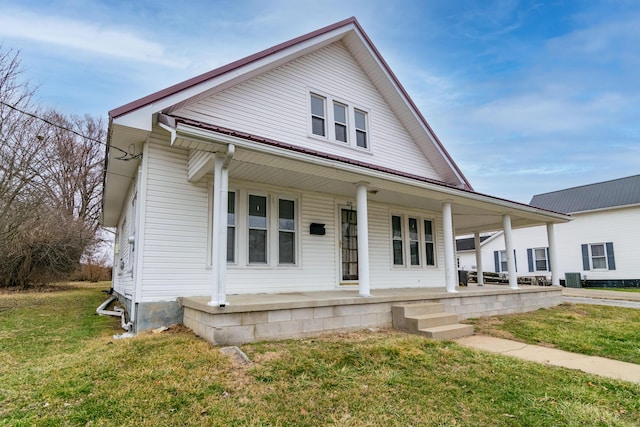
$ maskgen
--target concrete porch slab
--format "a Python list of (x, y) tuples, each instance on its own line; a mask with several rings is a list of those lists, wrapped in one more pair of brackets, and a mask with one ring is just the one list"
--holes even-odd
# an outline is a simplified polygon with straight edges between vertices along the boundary
[(457, 293), (447, 293), (444, 288), (374, 289), (371, 297), (360, 297), (356, 290), (338, 289), (331, 291), (266, 294), (232, 295), (227, 297), (229, 304), (224, 307), (209, 306), (210, 297), (185, 297), (178, 300), (184, 312), (183, 324), (215, 345), (233, 345), (262, 340), (297, 338), (318, 335), (322, 333), (358, 329), (392, 327), (392, 305), (399, 303), (413, 303), (436, 302), (443, 304), (447, 313), (457, 314), (461, 319), (486, 315), (494, 315), (524, 312), (557, 305), (562, 302), (562, 288), (529, 286), (516, 290), (499, 285), (461, 287)]

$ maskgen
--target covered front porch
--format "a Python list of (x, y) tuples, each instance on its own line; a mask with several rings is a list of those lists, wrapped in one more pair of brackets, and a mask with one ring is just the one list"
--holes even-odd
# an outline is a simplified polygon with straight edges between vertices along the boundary
[(356, 289), (310, 292), (228, 295), (228, 304), (223, 307), (209, 305), (209, 297), (185, 297), (178, 300), (183, 310), (183, 323), (197, 334), (215, 345), (228, 345), (265, 340), (298, 338), (353, 329), (380, 328), (393, 328), (392, 306), (399, 304), (433, 302), (443, 303), (446, 313), (458, 315), (460, 319), (525, 312), (558, 305), (562, 302), (562, 287), (523, 286), (516, 290), (506, 285), (489, 285), (479, 286), (471, 284), (467, 287), (459, 287), (457, 293), (447, 292), (447, 288), (413, 288), (373, 289), (370, 297), (362, 298)]

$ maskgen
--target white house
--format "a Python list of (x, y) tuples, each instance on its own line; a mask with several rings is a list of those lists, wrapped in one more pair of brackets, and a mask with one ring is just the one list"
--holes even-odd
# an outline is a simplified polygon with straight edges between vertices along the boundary
[(475, 233), (519, 227), (566, 222), (566, 215), (476, 193), (354, 17), (265, 50), (110, 111), (107, 163), (103, 205), (103, 224), (117, 228), (112, 291), (126, 304), (135, 331), (182, 320), (179, 297), (208, 295), (210, 307), (228, 307), (228, 295), (239, 295), (356, 289), (362, 298), (392, 288), (441, 288), (456, 293), (454, 233)]
[[(576, 187), (533, 196), (530, 204), (537, 207), (571, 214), (573, 221), (555, 225), (556, 246), (558, 255), (556, 272), (562, 277), (567, 273), (578, 273), (585, 286), (606, 286), (610, 287), (627, 286), (640, 287), (640, 274), (638, 259), (640, 251), (640, 175)], [(513, 230), (517, 276), (550, 276), (553, 266), (549, 254), (549, 245), (544, 226)], [(485, 271), (506, 272), (505, 245), (500, 232), (481, 243), (482, 261)]]

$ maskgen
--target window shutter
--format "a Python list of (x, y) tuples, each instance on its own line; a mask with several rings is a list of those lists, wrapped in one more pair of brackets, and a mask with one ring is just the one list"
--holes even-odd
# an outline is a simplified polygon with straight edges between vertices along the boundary
[(500, 264), (499, 251), (494, 251), (494, 258), (495, 272), (500, 272)]
[(581, 244), (582, 252), (583, 270), (587, 271), (590, 270), (589, 253), (588, 246), (587, 244)]
[(514, 264), (516, 272), (518, 271), (517, 264), (516, 250), (515, 249), (513, 250)]
[(528, 248), (527, 251), (528, 264), (529, 272), (533, 272), (534, 271), (533, 256), (533, 250), (530, 248)]
[(607, 257), (608, 269), (611, 270), (616, 270), (614, 253), (613, 248), (613, 243), (611, 242), (607, 242), (606, 245)]
[(550, 251), (548, 247), (546, 248), (547, 260), (547, 265), (548, 271), (552, 271), (550, 257)]

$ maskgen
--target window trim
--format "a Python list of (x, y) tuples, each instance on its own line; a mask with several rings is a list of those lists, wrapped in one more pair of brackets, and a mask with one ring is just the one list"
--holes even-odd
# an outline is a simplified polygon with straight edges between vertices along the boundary
[[(527, 249), (527, 256), (528, 266), (529, 272), (533, 273), (544, 272), (550, 272), (549, 247), (534, 247)], [(543, 260), (545, 264), (543, 269), (538, 268), (538, 262), (542, 262)], [(537, 255), (538, 251), (542, 251), (544, 258), (538, 258)]]
[[(590, 265), (592, 270), (597, 271), (608, 271), (609, 269), (608, 255), (607, 251), (607, 247), (606, 243), (603, 242), (599, 243), (592, 243), (588, 244), (589, 252), (589, 259)], [(593, 246), (601, 246), (603, 251), (603, 255), (599, 256), (594, 256), (593, 251)], [(599, 259), (603, 259), (605, 267), (596, 267), (594, 261), (595, 258)]]
[[(227, 234), (227, 243), (226, 254), (227, 264), (232, 265), (238, 263), (238, 234), (239, 212), (238, 205), (239, 207), (239, 201), (238, 192), (234, 190), (228, 189), (228, 198), (232, 193), (234, 196), (234, 224), (230, 224), (229, 219), (229, 210), (231, 205), (228, 203), (227, 214), (227, 228), (226, 226)], [(229, 241), (229, 230), (231, 227), (233, 230), (233, 243), (234, 241), (233, 259), (229, 261), (229, 253), (228, 249)]]
[[(282, 196), (278, 196), (276, 201), (277, 205), (277, 218), (274, 219), (278, 222), (276, 229), (277, 233), (278, 250), (277, 251), (277, 265), (286, 267), (297, 266), (299, 257), (298, 250), (299, 245), (298, 240), (299, 229), (298, 222), (298, 204), (296, 199), (292, 197)], [(280, 228), (280, 201), (289, 201), (293, 203), (293, 230), (288, 230)], [(293, 234), (293, 262), (281, 262), (280, 245), (280, 233), (286, 233)]]
[[(421, 269), (421, 270), (437, 268), (437, 257), (436, 236), (435, 221), (433, 217), (427, 216), (423, 216), (412, 213), (408, 213), (400, 214), (396, 212), (390, 212), (390, 224), (389, 228), (390, 236), (390, 256), (391, 268), (396, 269)], [(395, 258), (394, 242), (400, 241), (402, 246), (402, 264), (397, 264)], [(394, 217), (400, 218), (401, 232), (400, 238), (394, 236), (394, 230), (393, 221)], [(432, 242), (427, 242), (424, 225), (427, 220), (431, 223), (432, 238)], [(418, 253), (417, 264), (412, 263), (411, 248), (412, 243), (417, 242)], [(433, 244), (433, 264), (427, 264), (427, 254), (426, 250), (427, 244)], [(415, 220), (417, 229), (417, 240), (411, 238), (411, 234), (409, 226), (411, 220)]]
[[(372, 141), (371, 110), (338, 97), (334, 96), (322, 91), (307, 87), (307, 115), (308, 137), (326, 141), (366, 153), (371, 153)], [(313, 133), (313, 118), (311, 100), (314, 96), (324, 100), (324, 107), (325, 115), (324, 120), (325, 132), (324, 136)], [(346, 107), (346, 133), (347, 141), (342, 141), (336, 138), (335, 127), (337, 123), (335, 119), (334, 107), (335, 103)], [(357, 133), (355, 115), (356, 110), (365, 115), (365, 127), (362, 131), (366, 132), (366, 147), (361, 147), (357, 145)]]
[[(436, 240), (435, 221), (430, 218), (422, 218), (423, 230), (424, 242), (423, 244), (425, 256), (425, 267), (437, 267), (437, 253)], [(427, 246), (429, 243), (432, 247), (433, 259), (433, 263), (429, 265), (427, 254)], [(425, 223), (429, 220), (431, 231), (431, 239), (429, 242), (427, 239)]]
[[(333, 99), (332, 106), (333, 104), (333, 109), (334, 137), (337, 142), (342, 142), (349, 145), (351, 139), (349, 133), (349, 109), (348, 105)], [(343, 122), (338, 121), (335, 111), (336, 106), (344, 108), (345, 121)], [(344, 127), (344, 141), (338, 138), (336, 130), (338, 126)]]
[[(329, 122), (328, 117), (329, 116), (327, 107), (328, 103), (328, 98), (325, 96), (314, 91), (310, 91), (308, 98), (309, 108), (308, 108), (310, 120), (309, 123), (309, 134), (316, 138), (328, 139), (329, 135), (327, 123)], [(319, 116), (313, 113), (313, 104), (312, 99), (314, 98), (322, 100), (323, 106), (323, 110), (324, 116)], [(314, 118), (320, 118), (323, 122), (323, 129), (324, 135), (316, 134), (313, 127)]]
[[(245, 217), (246, 223), (246, 264), (249, 266), (269, 266), (271, 253), (269, 246), (270, 246), (270, 229), (272, 229), (270, 222), (271, 221), (270, 208), (270, 198), (268, 194), (248, 190), (246, 198), (246, 213)], [(265, 262), (251, 262), (250, 250), (251, 248), (249, 242), (250, 238), (251, 230), (265, 230)], [(252, 227), (250, 224), (250, 196), (261, 197), (265, 198), (265, 207), (266, 211), (265, 216), (265, 227)]]

